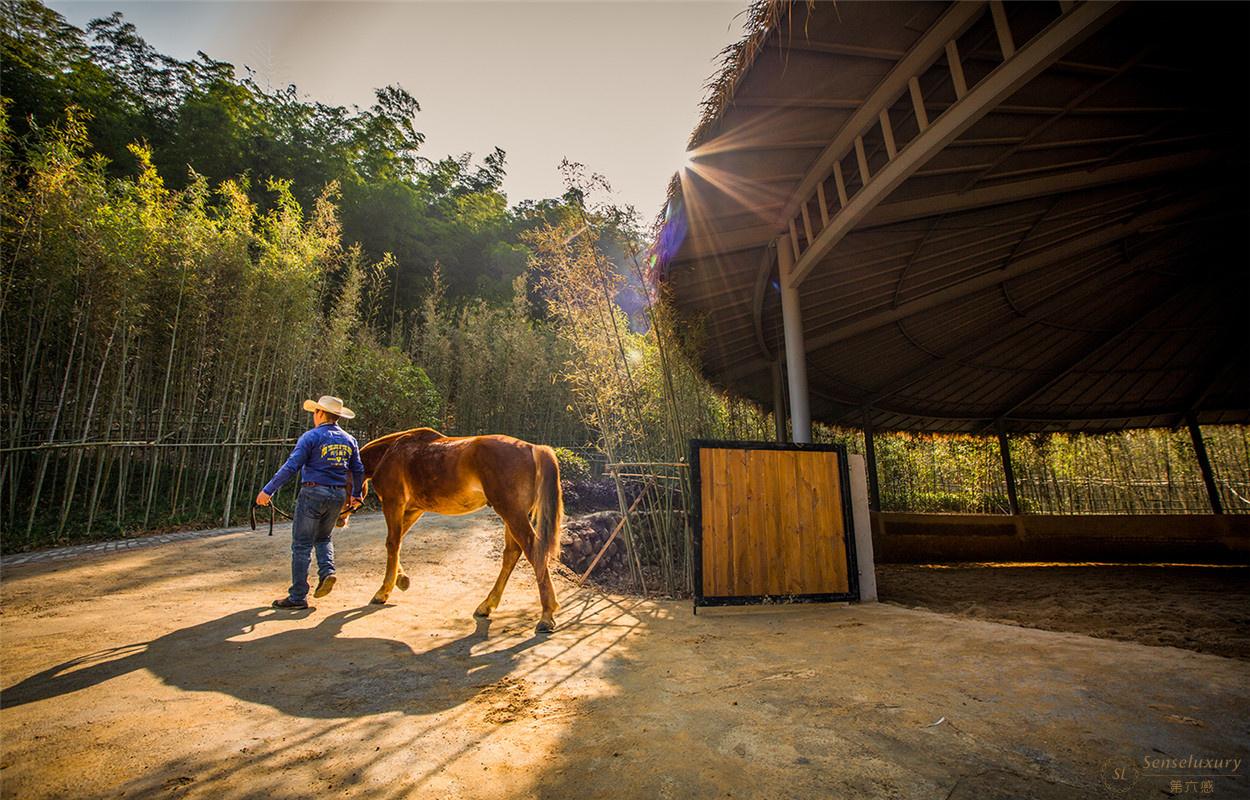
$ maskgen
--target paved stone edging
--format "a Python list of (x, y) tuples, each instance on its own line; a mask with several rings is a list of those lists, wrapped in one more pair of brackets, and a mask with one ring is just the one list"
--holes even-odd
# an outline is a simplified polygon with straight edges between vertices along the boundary
[[(65, 560), (85, 556), (122, 552), (171, 543), (237, 533), (250, 532), (250, 525), (237, 526), (191, 531), (182, 531), (63, 547), (0, 556), (0, 569), (23, 564)], [(258, 520), (257, 535), (268, 535), (268, 520)], [(290, 521), (280, 521), (275, 524), (274, 532), (286, 532), (290, 526)], [(362, 520), (380, 515), (380, 511), (354, 515), (353, 519)]]
[(77, 545), (14, 554), (0, 557), (0, 567), (6, 568), (28, 563), (65, 560), (87, 555), (102, 554), (145, 548), (163, 544), (241, 532), (250, 531), (250, 526), (244, 526), (191, 531), (183, 531)]

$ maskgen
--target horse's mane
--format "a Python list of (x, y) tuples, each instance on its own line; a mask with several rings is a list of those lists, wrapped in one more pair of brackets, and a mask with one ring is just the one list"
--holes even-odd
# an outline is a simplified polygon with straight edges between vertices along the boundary
[(437, 434), (439, 432), (427, 427), (422, 427), (393, 432), (371, 440), (360, 448), (361, 453), (379, 446), (392, 443), (399, 438), (404, 436), (422, 431), (430, 431)]

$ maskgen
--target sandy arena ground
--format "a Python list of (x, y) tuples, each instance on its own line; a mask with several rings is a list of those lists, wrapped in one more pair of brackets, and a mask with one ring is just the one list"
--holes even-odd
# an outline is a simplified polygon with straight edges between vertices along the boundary
[(960, 616), (1151, 645), (1167, 645), (1206, 653), (1250, 660), (1250, 566), (1077, 565), (952, 565), (879, 565), (878, 574), (879, 595), (884, 601)]
[(493, 621), (477, 625), (470, 615), (496, 574), (502, 527), (489, 512), (456, 519), (426, 516), (404, 547), (413, 587), (384, 607), (367, 605), (381, 578), (383, 522), (372, 516), (337, 534), (340, 585), (311, 612), (276, 612), (265, 607), (285, 587), (289, 530), (229, 535), (6, 570), (0, 589), (3, 654), (0, 658), (0, 794), (16, 798), (150, 797), (693, 798), (1035, 798), (1168, 796), (1171, 777), (1145, 771), (1144, 757), (1241, 758), (1238, 777), (1215, 777), (1209, 797), (1250, 796), (1250, 662), (1180, 649), (1040, 630), (890, 605), (778, 607), (691, 613), (688, 603), (625, 599), (558, 582), (564, 607), (554, 636), (533, 636), (539, 606), (531, 570), (522, 562)]

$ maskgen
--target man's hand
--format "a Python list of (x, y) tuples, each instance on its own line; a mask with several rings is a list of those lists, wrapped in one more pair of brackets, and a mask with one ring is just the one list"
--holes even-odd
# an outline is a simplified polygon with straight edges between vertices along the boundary
[(255, 504), (262, 507), (270, 504), (271, 496), (262, 490), (256, 495)]
[(354, 511), (358, 508), (363, 504), (363, 497), (352, 497), (349, 506), (350, 511)]

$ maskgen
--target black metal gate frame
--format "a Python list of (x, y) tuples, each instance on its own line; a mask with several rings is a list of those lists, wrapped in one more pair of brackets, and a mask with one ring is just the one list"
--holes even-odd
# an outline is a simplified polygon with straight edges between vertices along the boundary
[[(693, 602), (695, 614), (700, 606), (717, 606), (859, 601), (858, 571), (854, 537), (848, 461), (845, 446), (836, 444), (783, 443), (762, 441), (731, 441), (692, 439), (689, 443), (689, 457), (693, 506), (692, 544), (694, 588)], [(839, 469), (839, 482), (843, 505), (843, 536), (847, 554), (848, 582), (849, 591), (845, 593), (810, 593), (796, 594), (703, 596), (701, 466), (700, 449), (799, 451), (804, 452), (836, 452)]]

